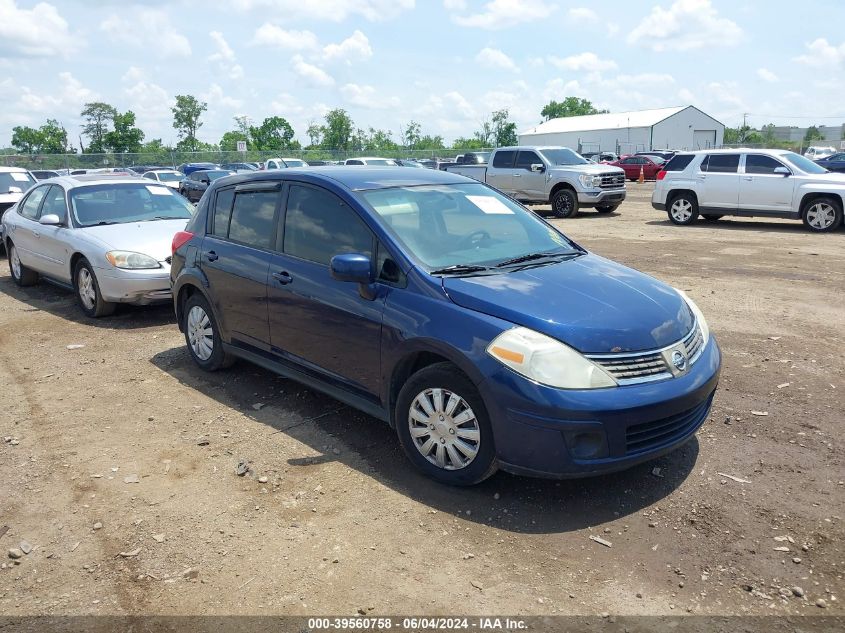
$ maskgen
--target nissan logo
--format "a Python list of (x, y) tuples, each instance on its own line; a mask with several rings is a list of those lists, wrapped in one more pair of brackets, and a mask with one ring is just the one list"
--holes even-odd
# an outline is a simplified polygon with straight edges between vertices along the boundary
[(673, 366), (679, 371), (684, 371), (687, 367), (687, 359), (684, 353), (679, 350), (674, 350), (672, 354), (671, 358)]

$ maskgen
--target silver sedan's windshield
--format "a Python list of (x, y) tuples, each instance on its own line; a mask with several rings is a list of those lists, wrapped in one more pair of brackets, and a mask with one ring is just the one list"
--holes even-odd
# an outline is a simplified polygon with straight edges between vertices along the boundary
[(559, 232), (507, 197), (482, 184), (455, 184), (451, 185), (422, 185), (365, 191), (358, 194), (381, 218), (383, 222), (413, 256), (431, 270), (453, 267), (486, 267), (499, 265), (530, 255), (532, 261), (538, 260), (538, 254), (561, 254), (581, 252)]
[(92, 185), (71, 189), (70, 194), (71, 207), (76, 224), (83, 227), (164, 219), (188, 219), (192, 217), (193, 207), (186, 199), (178, 195), (169, 187), (153, 183), (110, 183)]

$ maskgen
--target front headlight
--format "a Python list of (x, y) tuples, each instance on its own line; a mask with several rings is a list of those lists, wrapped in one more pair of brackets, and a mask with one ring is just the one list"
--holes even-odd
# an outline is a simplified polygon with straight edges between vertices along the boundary
[(617, 386), (616, 381), (598, 365), (590, 361), (575, 350), (552, 338), (524, 327), (516, 327), (497, 336), (487, 347), (487, 353), (518, 373), (534, 381), (553, 387), (564, 389), (587, 389), (611, 387)]
[(599, 187), (602, 181), (601, 176), (596, 176), (588, 174), (582, 174), (578, 177), (581, 183), (585, 188), (592, 188)]
[(687, 304), (695, 317), (702, 333), (703, 341), (703, 346), (705, 346), (709, 340), (709, 327), (703, 314), (701, 311), (691, 298), (683, 291), (676, 288), (675, 290), (678, 292)]
[(159, 262), (154, 258), (144, 254), (134, 252), (120, 251), (117, 250), (106, 253), (106, 258), (115, 268), (131, 270), (160, 268)]

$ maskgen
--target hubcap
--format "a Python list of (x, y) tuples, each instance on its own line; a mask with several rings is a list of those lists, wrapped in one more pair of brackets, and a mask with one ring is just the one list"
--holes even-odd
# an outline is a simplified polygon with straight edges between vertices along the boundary
[(672, 205), (671, 209), (672, 217), (678, 221), (685, 222), (689, 220), (692, 215), (692, 205), (687, 199), (677, 199)]
[(13, 275), (16, 279), (20, 279), (21, 273), (21, 263), (19, 258), (15, 247), (11, 245), (10, 250), (10, 259), (11, 267)]
[(806, 215), (808, 224), (816, 229), (827, 229), (832, 225), (835, 219), (835, 210), (831, 205), (824, 203), (817, 203), (808, 209)]
[(201, 306), (193, 306), (188, 313), (187, 324), (187, 331), (189, 343), (192, 350), (196, 357), (203, 361), (209, 360), (213, 352), (213, 329), (209, 317)]
[(457, 394), (441, 388), (430, 388), (418, 394), (411, 404), (408, 420), (410, 435), (418, 451), (431, 463), (444, 470), (458, 470), (466, 467), (475, 459), (480, 447), (480, 427), (475, 415), (468, 403)]
[(77, 282), (79, 296), (84, 306), (90, 310), (94, 308), (96, 301), (96, 290), (94, 286), (93, 276), (88, 269), (83, 267), (79, 272)]

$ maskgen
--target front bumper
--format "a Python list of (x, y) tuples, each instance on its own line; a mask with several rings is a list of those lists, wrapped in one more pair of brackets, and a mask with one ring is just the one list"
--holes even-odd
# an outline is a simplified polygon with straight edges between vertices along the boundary
[(620, 204), (626, 199), (626, 188), (622, 188), (592, 191), (578, 191), (578, 197), (579, 205), (584, 206), (612, 205)]
[[(505, 471), (533, 476), (560, 478), (588, 476), (625, 469), (672, 451), (689, 440), (707, 418), (718, 381), (722, 356), (715, 339), (711, 338), (701, 356), (685, 375), (656, 382), (607, 389), (585, 390), (561, 390), (537, 384), (504, 367), (483, 381), (479, 386), (490, 416), (499, 464)], [(575, 444), (585, 438), (598, 438), (594, 457), (579, 456)]]
[(112, 270), (100, 269), (96, 271), (99, 288), (104, 300), (110, 302), (144, 305), (167, 302), (172, 299), (170, 284), (169, 269), (160, 269), (129, 271), (113, 269)]

